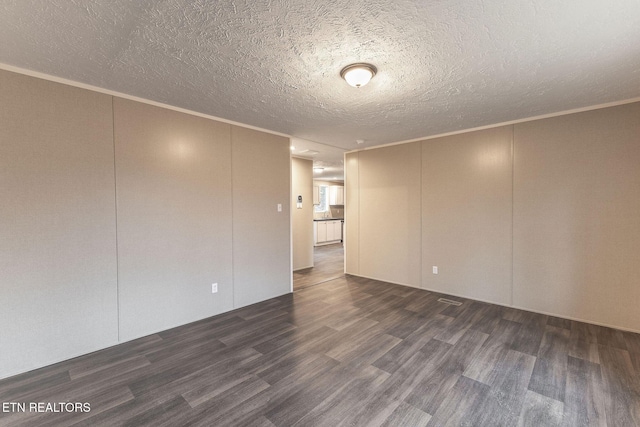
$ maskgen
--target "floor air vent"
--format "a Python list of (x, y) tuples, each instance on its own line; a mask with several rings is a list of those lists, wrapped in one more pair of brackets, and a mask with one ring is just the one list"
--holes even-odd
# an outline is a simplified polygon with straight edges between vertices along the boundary
[(458, 306), (462, 305), (462, 302), (452, 300), (444, 298), (440, 298), (436, 301), (451, 305)]

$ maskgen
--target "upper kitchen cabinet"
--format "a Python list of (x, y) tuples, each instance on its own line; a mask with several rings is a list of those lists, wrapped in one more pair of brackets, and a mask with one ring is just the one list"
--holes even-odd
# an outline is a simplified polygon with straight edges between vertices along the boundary
[(319, 186), (315, 185), (313, 187), (313, 205), (320, 205), (320, 201)]
[(342, 186), (331, 186), (330, 189), (330, 196), (329, 194), (330, 205), (344, 205), (344, 187)]

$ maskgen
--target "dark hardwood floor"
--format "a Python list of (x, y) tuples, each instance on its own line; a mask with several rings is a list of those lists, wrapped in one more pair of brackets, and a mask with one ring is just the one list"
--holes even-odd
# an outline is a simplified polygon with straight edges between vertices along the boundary
[(310, 286), (325, 282), (329, 280), (344, 276), (344, 248), (341, 242), (333, 244), (314, 247), (314, 267), (295, 271), (293, 273), (293, 285), (295, 291)]
[(588, 426), (592, 425), (631, 426), (640, 424), (640, 335), (459, 298), (449, 297), (464, 303), (455, 307), (437, 301), (441, 294), (355, 277), (346, 276), (267, 301), (1, 381), (1, 402), (90, 402), (90, 413), (0, 413), (0, 425), (111, 426), (117, 425), (182, 426), (518, 426)]

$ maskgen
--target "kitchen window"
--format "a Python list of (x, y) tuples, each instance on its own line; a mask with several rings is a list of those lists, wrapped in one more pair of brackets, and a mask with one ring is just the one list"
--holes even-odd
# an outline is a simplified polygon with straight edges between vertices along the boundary
[(329, 211), (329, 187), (320, 185), (319, 188), (319, 204), (314, 206), (314, 211), (317, 213), (323, 213)]

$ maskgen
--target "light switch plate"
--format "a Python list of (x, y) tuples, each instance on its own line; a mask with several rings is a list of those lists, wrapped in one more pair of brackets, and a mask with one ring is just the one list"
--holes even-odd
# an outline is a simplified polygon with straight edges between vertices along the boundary
[(213, 283), (211, 289), (212, 293), (217, 293), (218, 291), (218, 285), (217, 283)]
[(438, 273), (438, 266), (433, 266), (432, 268), (433, 274), (437, 275)]

